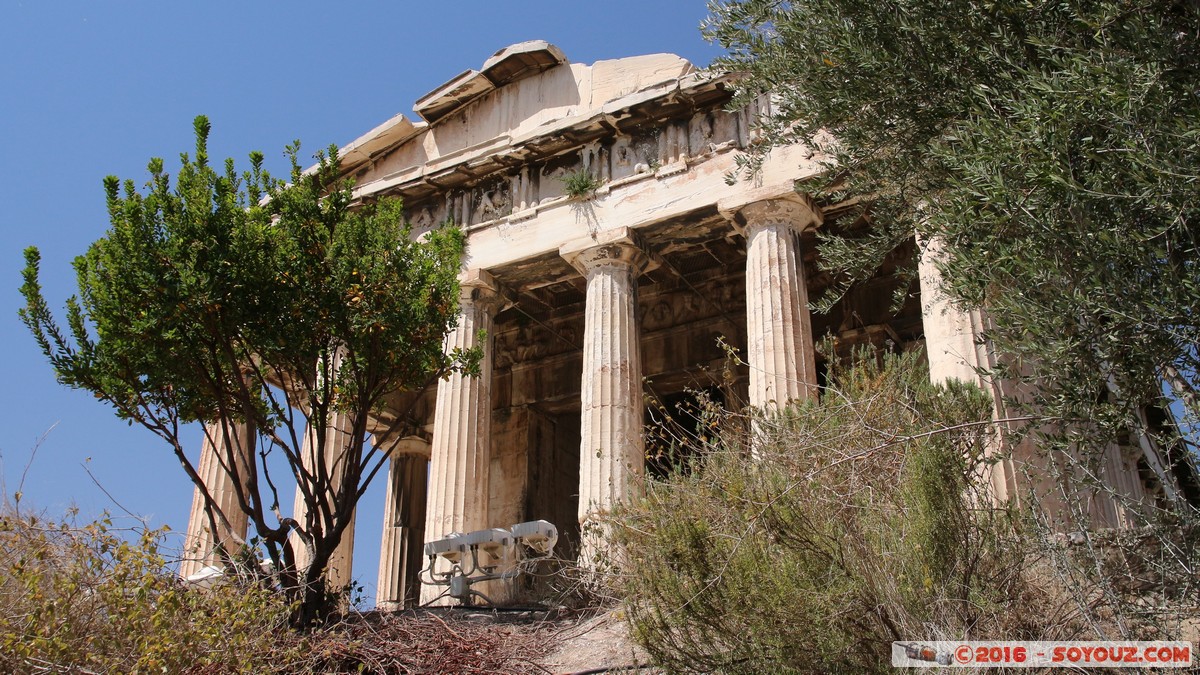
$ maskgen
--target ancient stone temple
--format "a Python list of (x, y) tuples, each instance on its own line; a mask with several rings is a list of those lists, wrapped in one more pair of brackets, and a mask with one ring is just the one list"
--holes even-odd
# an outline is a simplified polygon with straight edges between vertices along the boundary
[[(739, 153), (756, 141), (756, 120), (770, 111), (768, 98), (730, 112), (731, 81), (702, 72), (677, 55), (661, 54), (575, 64), (553, 45), (534, 41), (510, 46), (416, 101), (414, 117), (399, 114), (342, 149), (342, 160), (361, 200), (400, 194), (418, 234), (450, 219), (466, 228), (469, 244), (462, 274), (461, 319), (446, 348), (475, 346), (484, 330), (482, 376), (453, 377), (380, 417), (379, 430), (407, 413), (410, 431), (401, 437), (374, 439), (391, 452), (377, 601), (383, 607), (409, 606), (422, 596), (414, 575), (423, 563), (422, 544), (449, 534), (542, 519), (556, 523), (570, 542), (591, 517), (626, 496), (646, 470), (647, 401), (678, 402), (698, 390), (730, 405), (770, 408), (816, 395), (827, 368), (814, 344), (831, 335), (839, 355), (867, 343), (891, 350), (927, 350), (933, 377), (978, 380), (975, 369), (991, 357), (976, 341), (982, 318), (957, 311), (937, 295), (936, 267), (924, 264), (920, 291), (898, 313), (890, 308), (896, 281), (888, 266), (825, 314), (810, 313), (809, 302), (833, 282), (815, 263), (817, 229), (862, 227), (850, 205), (817, 202), (805, 195), (804, 183), (822, 170), (821, 157), (802, 145), (774, 148), (754, 180), (727, 181)], [(1143, 490), (1133, 459), (1113, 450), (1111, 477), (1131, 496)], [(1012, 466), (1002, 464), (992, 479), (1001, 497), (1015, 491)], [(213, 539), (199, 513), (193, 516), (191, 540), (203, 549)], [(334, 581), (350, 579), (350, 543), (331, 571)], [(1113, 504), (1101, 504), (1104, 518), (1115, 523), (1126, 517)], [(745, 365), (732, 365), (722, 343), (738, 351)], [(918, 254), (916, 244), (895, 252), (895, 260)], [(220, 472), (210, 472), (214, 494), (220, 494)]]

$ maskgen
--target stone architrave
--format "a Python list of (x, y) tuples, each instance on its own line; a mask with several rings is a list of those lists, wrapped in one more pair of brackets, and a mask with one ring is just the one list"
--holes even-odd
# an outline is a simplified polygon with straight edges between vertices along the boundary
[(735, 222), (743, 225), (747, 251), (746, 271), (747, 361), (749, 368), (749, 403), (764, 411), (781, 409), (793, 400), (806, 400), (817, 395), (815, 353), (802, 252), (799, 243), (799, 235), (803, 230), (820, 225), (824, 220), (818, 208), (804, 196), (789, 191), (782, 196), (748, 203), (731, 210)]
[[(430, 476), (425, 525), (425, 540), (434, 541), (455, 532), (463, 533), (488, 527), (491, 395), (494, 332), (493, 319), (503, 300), (490, 276), (485, 270), (470, 270), (461, 277), (460, 314), (457, 327), (446, 336), (445, 350), (484, 348), (478, 377), (455, 373), (438, 383), (429, 472)], [(422, 602), (429, 602), (440, 592), (439, 588), (423, 586)], [(482, 330), (485, 342), (478, 341)]]
[(383, 529), (376, 599), (376, 607), (383, 611), (397, 611), (414, 605), (420, 598), (419, 585), (415, 575), (423, 566), (423, 549), (430, 443), (418, 436), (399, 439), (389, 450), (390, 461), (383, 518)]
[(644, 473), (645, 453), (642, 432), (644, 410), (641, 366), (637, 279), (648, 266), (649, 258), (628, 228), (620, 228), (566, 244), (559, 253), (586, 278), (585, 323), (581, 401), (581, 429), (579, 503), (578, 510), (580, 522), (585, 528), (592, 515), (605, 512), (638, 488)]
[(201, 571), (204, 567), (221, 565), (216, 552), (217, 543), (221, 543), (227, 553), (232, 554), (245, 542), (248, 526), (248, 516), (243, 512), (234, 486), (237, 479), (246, 485), (252, 477), (251, 469), (253, 461), (255, 436), (254, 425), (247, 423), (230, 423), (228, 439), (220, 422), (206, 424), (205, 436), (197, 471), (219, 511), (216, 515), (218, 532), (214, 534), (205, 509), (205, 501), (199, 488), (195, 490), (185, 544), (184, 555), (180, 565), (180, 576), (186, 578)]
[[(305, 469), (310, 472), (315, 471), (319, 461), (324, 461), (324, 471), (328, 472), (328, 479), (331, 486), (340, 484), (346, 465), (346, 453), (350, 444), (353, 426), (350, 416), (345, 413), (335, 413), (330, 416), (325, 433), (324, 458), (316, 457), (316, 427), (310, 423), (305, 435), (301, 458)], [(327, 589), (335, 592), (347, 587), (353, 581), (352, 572), (356, 515), (352, 514), (350, 522), (343, 531), (342, 537), (327, 564), (325, 574)], [(307, 550), (299, 540), (294, 538), (297, 569), (304, 570), (310, 565), (310, 559)], [(305, 523), (307, 508), (301, 492), (297, 489), (294, 505), (294, 518), (301, 524)], [(332, 499), (332, 495), (327, 492), (323, 499)]]

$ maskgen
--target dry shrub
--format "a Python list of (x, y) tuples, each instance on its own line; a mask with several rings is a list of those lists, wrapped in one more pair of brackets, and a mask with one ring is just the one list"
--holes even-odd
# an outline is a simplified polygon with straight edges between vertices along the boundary
[[(1135, 527), (1121, 528), (1098, 527), (1087, 515), (1090, 493), (1064, 493), (1048, 505), (1039, 501), (1037, 493), (1028, 495), (1034, 525), (1028, 529), (1036, 534), (1036, 543), (1043, 555), (1039, 572), (1067, 594), (1067, 602), (1084, 628), (1079, 639), (1197, 641), (1200, 637), (1200, 512), (1189, 503), (1168, 504), (1149, 501), (1135, 502), (1105, 487), (1108, 497), (1139, 512)], [(1052, 527), (1049, 514), (1067, 511), (1066, 529)]]
[(183, 585), (169, 567), (162, 530), (118, 530), (107, 517), (84, 524), (23, 513), (11, 505), (0, 507), (0, 673), (180, 673), (190, 675), (297, 673), (417, 674), (424, 673), (544, 673), (534, 660), (547, 650), (542, 626), (502, 625), (428, 613), (395, 615), (350, 613), (338, 621), (303, 632), (288, 627), (292, 607), (284, 603), (282, 593), (255, 580), (230, 577), (205, 590)]
[(962, 384), (932, 385), (918, 355), (859, 355), (850, 365), (835, 369), (821, 401), (792, 406), (780, 414), (749, 420), (711, 405), (698, 407), (694, 426), (677, 434), (692, 439), (690, 468), (648, 485), (646, 497), (616, 515), (614, 531), (623, 549), (625, 572), (619, 580), (635, 638), (665, 669), (675, 672), (880, 672), (890, 669), (890, 641), (918, 639), (1052, 639), (1076, 633), (1074, 613), (1053, 599), (1053, 577), (1039, 574), (1010, 512), (994, 509), (977, 476), (984, 470), (991, 429), (989, 400), (979, 389)]
[(204, 591), (183, 586), (171, 570), (162, 552), (163, 530), (120, 531), (106, 518), (80, 525), (71, 518), (55, 522), (8, 507), (0, 511), (0, 673), (172, 673), (293, 672), (303, 652), (299, 638), (286, 630), (289, 608), (274, 591), (233, 578)]

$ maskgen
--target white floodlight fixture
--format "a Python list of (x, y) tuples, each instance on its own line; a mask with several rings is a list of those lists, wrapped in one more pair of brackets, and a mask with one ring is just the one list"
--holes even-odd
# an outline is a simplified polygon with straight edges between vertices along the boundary
[[(494, 580), (511, 580), (521, 572), (520, 559), (525, 558), (545, 557), (551, 553), (558, 538), (558, 529), (544, 519), (517, 524), (508, 529), (495, 528), (475, 531), (466, 534), (453, 533), (444, 538), (426, 543), (424, 549), (429, 561), (428, 566), (421, 571), (421, 582), (446, 588), (439, 597), (447, 596), (458, 600), (465, 606), (471, 606), (473, 598), (478, 598), (489, 604), (494, 604), (486, 595), (472, 588), (473, 584)], [(439, 571), (436, 564), (439, 557), (451, 563), (451, 570)], [(487, 554), (488, 558), (481, 561), (480, 552)]]
[(512, 534), (507, 530), (494, 528), (469, 533), (462, 538), (462, 543), (470, 547), (474, 547), (487, 553), (495, 559), (499, 559), (503, 557), (505, 550), (512, 549)]
[(460, 561), (466, 549), (464, 542), (464, 535), (453, 533), (445, 538), (426, 543), (425, 546), (425, 555), (431, 558), (440, 556), (452, 563), (456, 563)]
[(517, 524), (512, 527), (511, 532), (517, 542), (529, 548), (538, 554), (543, 556), (548, 555), (553, 550), (558, 538), (558, 531), (554, 525), (544, 520), (537, 520)]
[(224, 568), (213, 565), (209, 565), (202, 568), (193, 574), (186, 576), (183, 580), (186, 584), (203, 589), (208, 589), (214, 586), (220, 578), (224, 576)]

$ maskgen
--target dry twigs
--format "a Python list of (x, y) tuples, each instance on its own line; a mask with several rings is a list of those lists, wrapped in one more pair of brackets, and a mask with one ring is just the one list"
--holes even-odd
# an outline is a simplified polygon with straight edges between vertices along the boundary
[(340, 673), (366, 673), (376, 675), (415, 675), (448, 673), (477, 674), (544, 674), (549, 672), (535, 661), (546, 652), (546, 641), (539, 636), (547, 629), (542, 625), (516, 624), (466, 618), (452, 614), (424, 612), (395, 614), (370, 613), (358, 615), (308, 636), (312, 657), (301, 667), (304, 672)]

